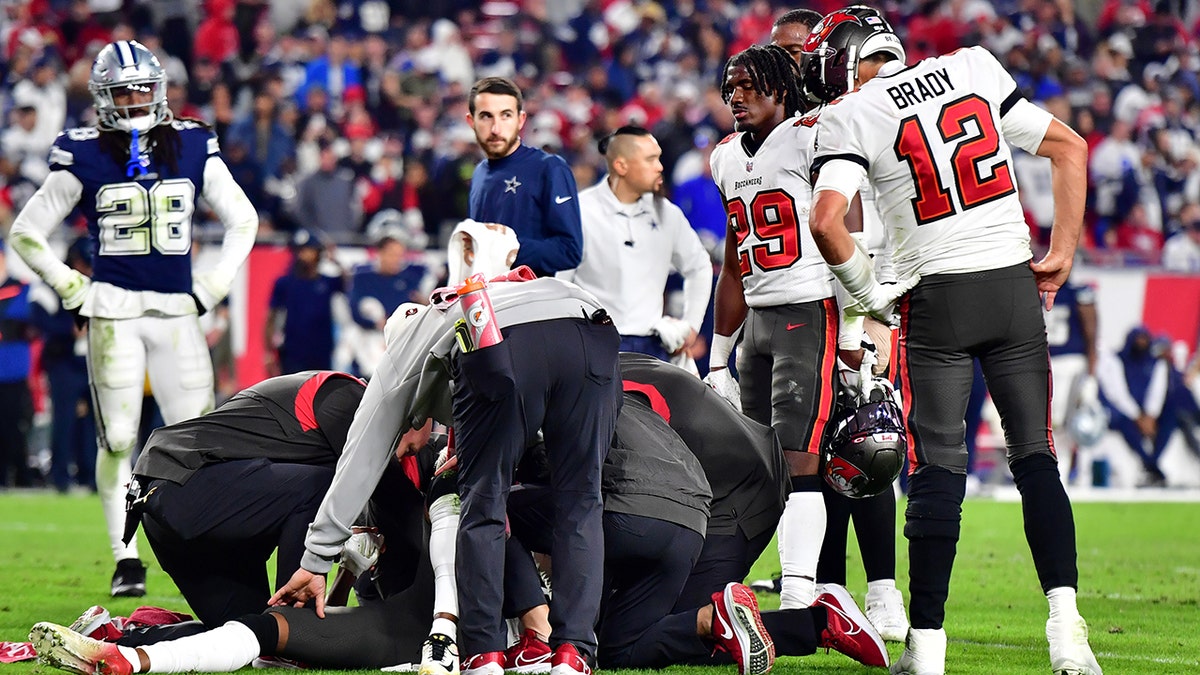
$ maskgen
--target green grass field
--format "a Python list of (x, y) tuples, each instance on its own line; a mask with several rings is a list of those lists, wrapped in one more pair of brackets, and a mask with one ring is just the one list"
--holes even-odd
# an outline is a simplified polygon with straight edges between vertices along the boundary
[[(1091, 643), (1107, 675), (1200, 673), (1200, 538), (1194, 532), (1200, 504), (1076, 504), (1082, 586), (1079, 604), (1091, 627)], [(168, 577), (151, 563), (148, 597), (137, 599), (111, 599), (106, 591), (112, 569), (97, 498), (90, 496), (61, 497), (40, 493), (0, 494), (0, 575), (9, 581), (0, 598), (0, 641), (24, 641), (31, 624), (44, 619), (66, 624), (91, 604), (105, 604), (115, 615), (126, 614), (142, 603), (187, 610)], [(1043, 630), (1046, 610), (1023, 537), (1019, 504), (972, 500), (965, 506), (965, 519), (948, 610), (948, 671), (955, 674), (1049, 673)], [(856, 673), (869, 671), (838, 654), (820, 654), (803, 658), (781, 658), (776, 673)], [(851, 590), (860, 600), (866, 586), (856, 552), (850, 553)], [(0, 675), (54, 672), (27, 662), (0, 666)], [(771, 550), (750, 576), (763, 579), (779, 569)], [(901, 587), (906, 586), (905, 542), (898, 537)], [(678, 667), (671, 671), (697, 675), (712, 669)], [(761, 598), (765, 609), (777, 604), (777, 595)], [(143, 558), (150, 558), (150, 548), (142, 542)], [(893, 659), (900, 653), (900, 645), (891, 645)]]

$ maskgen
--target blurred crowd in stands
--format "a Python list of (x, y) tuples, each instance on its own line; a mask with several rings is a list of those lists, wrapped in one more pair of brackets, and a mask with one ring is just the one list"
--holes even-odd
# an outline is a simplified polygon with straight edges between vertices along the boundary
[[(511, 76), (524, 90), (529, 117), (524, 142), (559, 153), (571, 163), (581, 188), (597, 181), (605, 166), (595, 141), (623, 123), (650, 127), (664, 149), (665, 189), (711, 245), (724, 235), (724, 214), (707, 169), (707, 153), (733, 126), (715, 85), (728, 55), (767, 38), (774, 17), (794, 5), (776, 0), (486, 0), (341, 0), (3, 0), (0, 18), (0, 99), (6, 123), (0, 136), (0, 225), (5, 225), (47, 173), (47, 149), (63, 127), (91, 123), (87, 78), (92, 57), (109, 40), (136, 38), (157, 53), (169, 72), (171, 107), (177, 116), (200, 118), (216, 127), (228, 163), (262, 215), (262, 231), (321, 230), (338, 243), (361, 243), (374, 218), (398, 222), (414, 235), (412, 244), (440, 245), (453, 224), (466, 216), (470, 173), (481, 156), (465, 120), (467, 91), (476, 77)], [(1084, 134), (1092, 150), (1086, 254), (1102, 264), (1160, 264), (1200, 272), (1200, 6), (1188, 0), (886, 0), (881, 6), (905, 37), (910, 61), (978, 43), (998, 54), (1027, 95)], [(1017, 171), (1032, 231), (1044, 243), (1052, 215), (1048, 161), (1027, 155), (1018, 158)], [(837, 0), (811, 0), (807, 6), (823, 13), (841, 6)]]
[[(329, 278), (318, 274), (318, 264), (357, 263), (368, 254), (385, 274), (404, 269), (415, 298), (435, 284), (448, 233), (466, 214), (472, 171), (483, 155), (467, 122), (467, 92), (478, 77), (510, 76), (525, 93), (524, 143), (559, 154), (571, 164), (580, 190), (599, 181), (606, 166), (596, 141), (626, 123), (650, 128), (663, 149), (664, 192), (683, 209), (719, 267), (726, 218), (707, 164), (710, 151), (733, 127), (716, 85), (729, 55), (767, 39), (775, 16), (798, 5), (771, 0), (426, 0), (0, 0), (0, 232), (6, 229), (48, 173), (48, 150), (60, 130), (94, 123), (87, 80), (93, 56), (110, 40), (137, 39), (156, 53), (168, 72), (170, 106), (177, 117), (198, 118), (214, 126), (225, 160), (261, 215), (260, 240), (291, 243), (297, 262), (273, 293), (267, 331), (268, 373), (284, 366), (270, 360), (281, 338), (277, 319), (289, 309), (278, 287), (293, 277), (335, 296), (361, 270), (338, 267)], [(1182, 0), (885, 0), (880, 6), (904, 36), (910, 61), (982, 43), (1003, 61), (1026, 95), (1078, 129), (1091, 147), (1089, 200), (1082, 256), (1101, 266), (1157, 266), (1200, 274), (1200, 2)], [(63, 491), (71, 480), (58, 455), (61, 446), (78, 457), (74, 481), (88, 486), (94, 437), (85, 425), (90, 418), (86, 387), (55, 404), (53, 439), (30, 442), (55, 447), (53, 483)], [(304, 302), (289, 314), (319, 322), (319, 332), (341, 334), (331, 357), (340, 369), (366, 357), (345, 352), (357, 330), (377, 329), (382, 318), (355, 315), (359, 303)], [(1053, 211), (1049, 161), (1018, 152), (1015, 167), (1033, 239), (1046, 245)], [(237, 389), (226, 307), (205, 316), (222, 398)], [(60, 351), (65, 374), (87, 383), (77, 335), (67, 320), (57, 353), (46, 340), (42, 368)], [(221, 225), (201, 214), (195, 226), (201, 240), (219, 241)], [(12, 377), (0, 372), (0, 383), (23, 383), (31, 364), (7, 358)], [(55, 232), (63, 251), (85, 230), (81, 220)], [(14, 483), (30, 482), (20, 469), (23, 446), (0, 454), (15, 459)], [(839, 8), (842, 0), (812, 0), (802, 5), (823, 13)], [(26, 436), (30, 417), (22, 403), (14, 425)], [(38, 317), (12, 314), (9, 319), (35, 323)], [(0, 282), (7, 282), (0, 248)]]

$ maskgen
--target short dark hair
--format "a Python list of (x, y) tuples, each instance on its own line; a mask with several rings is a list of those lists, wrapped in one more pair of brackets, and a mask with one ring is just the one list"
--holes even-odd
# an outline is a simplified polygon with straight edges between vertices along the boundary
[(511, 79), (500, 77), (486, 77), (476, 82), (470, 91), (468, 99), (468, 107), (471, 115), (475, 114), (475, 103), (477, 95), (484, 93), (513, 96), (517, 102), (517, 112), (521, 112), (523, 108), (523, 97), (520, 89)]
[(812, 30), (822, 18), (821, 14), (815, 11), (807, 9), (794, 9), (786, 12), (777, 18), (774, 22), (773, 26), (777, 27), (782, 25), (793, 24), (801, 24)]
[(639, 136), (652, 136), (650, 131), (642, 127), (634, 125), (626, 125), (617, 129), (599, 140), (598, 147), (598, 151), (602, 154), (606, 154), (612, 141), (618, 136), (628, 135)]

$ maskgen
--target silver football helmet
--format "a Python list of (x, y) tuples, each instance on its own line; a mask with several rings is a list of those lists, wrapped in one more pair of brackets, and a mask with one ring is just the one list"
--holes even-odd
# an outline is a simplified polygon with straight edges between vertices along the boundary
[[(157, 57), (140, 43), (131, 40), (110, 43), (99, 52), (93, 64), (88, 85), (98, 116), (98, 124), (101, 129), (127, 131), (134, 129), (144, 132), (172, 118), (167, 102), (167, 76)], [(117, 105), (115, 95), (134, 92), (150, 93), (150, 100), (122, 105)]]

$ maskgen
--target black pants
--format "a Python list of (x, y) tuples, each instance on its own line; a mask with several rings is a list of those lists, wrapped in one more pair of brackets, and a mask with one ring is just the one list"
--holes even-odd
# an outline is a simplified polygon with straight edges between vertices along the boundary
[[(629, 514), (604, 512), (604, 596), (597, 632), (599, 636), (598, 663), (603, 669), (661, 667), (676, 663), (679, 656), (693, 654), (692, 642), (696, 642), (694, 608), (683, 618), (671, 616), (677, 595), (686, 582), (702, 548), (703, 538), (699, 533), (663, 520)], [(553, 521), (553, 510), (546, 487), (524, 485), (514, 491), (510, 500), (509, 516), (513, 535), (507, 542), (505, 593), (505, 616), (514, 617), (544, 601), (538, 576), (529, 551), (550, 552), (548, 532)]]
[(142, 521), (148, 540), (164, 570), (171, 576), (199, 620), (211, 628), (245, 614), (262, 612), (272, 592), (265, 565), (277, 547), (276, 587), (285, 583), (299, 566), (307, 530), (332, 479), (333, 468), (293, 464), (273, 463), (264, 459), (224, 462), (200, 469), (183, 486), (164, 480), (151, 482)]
[(460, 610), (460, 649), (463, 656), (506, 649), (508, 636), (502, 620), (506, 505), (517, 462), (541, 429), (547, 450), (556, 517), (553, 526), (553, 598), (550, 617), (553, 645), (571, 642), (590, 655), (596, 652), (595, 626), (601, 598), (603, 566), (602, 503), (600, 493), (601, 466), (611, 444), (621, 400), (617, 355), (619, 337), (614, 328), (578, 319), (561, 319), (507, 327), (502, 344), (456, 356), (452, 365), (456, 450), (459, 463), (458, 487), (462, 505), (457, 543), (456, 571)]
[(1077, 584), (1074, 526), (1069, 501), (1056, 472), (1050, 429), (1051, 382), (1047, 341), (1038, 292), (1031, 270), (1024, 264), (976, 273), (927, 275), (902, 301), (898, 370), (909, 430), (910, 473), (905, 535), (909, 542), (911, 624), (918, 629), (941, 628), (960, 527), (967, 460), (964, 419), (973, 379), (974, 363), (977, 359), (1002, 421), (1009, 464), (1022, 497), (1026, 536), (1044, 589)]
[(752, 539), (747, 539), (740, 531), (726, 535), (710, 534), (706, 537), (702, 551), (674, 607), (675, 612), (701, 607), (711, 602), (712, 594), (723, 589), (731, 581), (742, 581), (749, 572), (751, 567), (769, 544), (774, 533), (770, 530)]
[(23, 379), (15, 382), (0, 382), (0, 489), (5, 486), (10, 475), (15, 486), (24, 487), (32, 484), (31, 472), (28, 467), (28, 435), (31, 428), (33, 411), (31, 395), (27, 381)]
[(1024, 265), (977, 273), (927, 276), (901, 303), (902, 321), (898, 367), (910, 436), (911, 474), (927, 465), (942, 466), (956, 473), (964, 473), (967, 461), (964, 422), (974, 374), (974, 361), (978, 359), (990, 393), (1002, 418), (1009, 460), (1035, 453), (1050, 451), (1050, 369), (1045, 327), (1032, 272)]
[(392, 550), (390, 545), (379, 558), (382, 565), (391, 556), (403, 553), (417, 563), (414, 581), (403, 589), (388, 583), (396, 592), (385, 599), (366, 602), (360, 597), (360, 606), (349, 608), (326, 608), (326, 619), (320, 619), (309, 608), (273, 607), (270, 612), (278, 612), (287, 620), (289, 638), (284, 650), (272, 650), (266, 654), (294, 659), (314, 668), (347, 669), (376, 669), (401, 663), (420, 663), (421, 646), (428, 634), (433, 610), (434, 582), (429, 557), (425, 551)]

